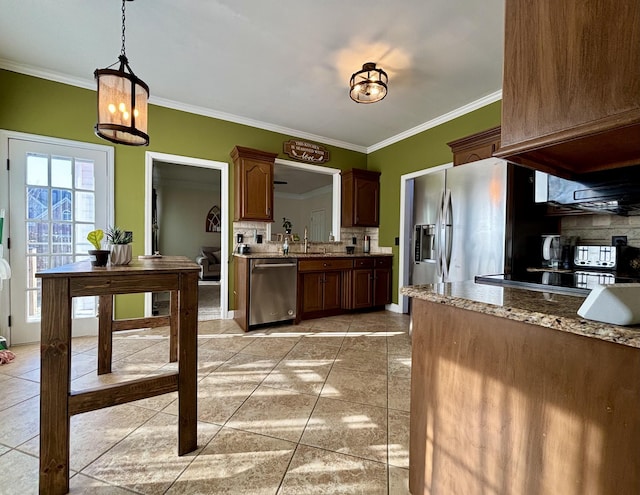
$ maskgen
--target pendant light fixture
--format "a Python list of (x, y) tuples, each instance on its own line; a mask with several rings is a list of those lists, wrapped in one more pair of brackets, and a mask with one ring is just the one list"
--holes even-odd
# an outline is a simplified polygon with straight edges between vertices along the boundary
[(118, 62), (104, 69), (96, 69), (94, 74), (97, 82), (98, 110), (98, 121), (95, 127), (95, 135), (112, 142), (127, 145), (137, 146), (149, 144), (149, 137), (147, 133), (149, 87), (133, 73), (126, 56), (125, 43), (125, 0), (122, 0), (122, 45), (118, 69), (112, 69)]
[(387, 89), (388, 77), (385, 71), (380, 68), (376, 68), (376, 63), (368, 62), (363, 65), (362, 69), (351, 76), (350, 83), (350, 95), (351, 99), (358, 103), (373, 103), (381, 100), (387, 95)]

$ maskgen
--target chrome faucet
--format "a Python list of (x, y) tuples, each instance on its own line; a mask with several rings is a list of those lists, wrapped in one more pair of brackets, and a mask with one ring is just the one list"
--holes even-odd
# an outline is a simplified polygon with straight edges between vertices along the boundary
[(307, 254), (308, 254), (309, 247), (308, 242), (308, 230), (306, 226), (305, 225), (304, 234), (304, 253)]

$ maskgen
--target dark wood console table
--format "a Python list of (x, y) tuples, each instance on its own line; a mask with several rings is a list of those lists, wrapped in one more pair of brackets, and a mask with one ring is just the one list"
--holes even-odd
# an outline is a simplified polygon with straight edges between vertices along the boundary
[[(89, 261), (75, 263), (40, 272), (35, 276), (42, 279), (40, 452), (39, 494), (55, 495), (69, 493), (69, 448), (70, 416), (77, 414), (171, 392), (178, 391), (179, 401), (178, 456), (197, 449), (197, 325), (199, 265), (185, 257), (164, 257), (159, 259), (135, 260), (126, 266), (92, 267)], [(165, 324), (170, 326), (170, 360), (178, 359), (178, 371), (77, 392), (70, 391), (72, 298), (81, 296), (99, 296), (99, 374), (111, 372), (111, 332), (126, 329), (152, 327)], [(169, 317), (141, 318), (126, 320), (113, 320), (112, 296), (118, 294), (171, 291), (171, 313)]]

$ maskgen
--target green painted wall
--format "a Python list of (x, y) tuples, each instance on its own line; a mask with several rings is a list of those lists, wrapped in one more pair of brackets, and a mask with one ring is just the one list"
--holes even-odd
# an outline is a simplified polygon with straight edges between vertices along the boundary
[[(231, 163), (229, 153), (235, 145), (239, 145), (279, 153), (282, 158), (289, 158), (282, 154), (282, 143), (291, 136), (152, 105), (149, 109), (149, 133), (151, 137), (150, 147), (137, 147), (115, 146), (115, 223), (137, 233), (137, 239), (143, 238), (144, 220), (144, 171), (146, 150)], [(398, 249), (394, 244), (395, 237), (399, 236), (400, 194), (400, 177), (404, 174), (449, 162), (453, 159), (446, 142), (484, 130), (499, 124), (501, 105), (497, 102), (441, 125), (367, 155), (330, 146), (331, 160), (328, 165), (339, 169), (366, 168), (382, 172), (381, 181), (380, 246), (394, 246), (394, 271), (393, 300), (397, 303)], [(108, 145), (93, 134), (96, 114), (95, 92), (0, 69), (0, 129)], [(135, 295), (118, 298), (117, 317), (140, 316), (142, 296)], [(143, 253), (143, 242), (134, 242), (134, 257)], [(230, 204), (233, 205), (233, 174), (230, 168)], [(230, 237), (227, 241), (231, 250), (233, 241)], [(233, 280), (230, 280), (230, 295), (233, 290)], [(228, 220), (232, 221), (232, 211)]]
[[(149, 105), (149, 123), (150, 145), (146, 147), (129, 147), (115, 144), (115, 224), (133, 231), (138, 239), (143, 239), (144, 223), (144, 185), (145, 151), (152, 151), (225, 162), (232, 164), (229, 154), (235, 145), (279, 153), (282, 158), (289, 159), (282, 152), (282, 143), (293, 137), (282, 134), (166, 108)], [(96, 93), (92, 91), (24, 75), (0, 69), (0, 129), (100, 144), (110, 144), (96, 137), (93, 132), (96, 115)], [(331, 152), (331, 160), (328, 165), (338, 169), (366, 168), (366, 154), (326, 145)], [(117, 302), (117, 317), (122, 318), (138, 316), (142, 313), (142, 295), (120, 296)], [(134, 256), (143, 254), (143, 241), (133, 244)], [(233, 171), (230, 167), (230, 205), (233, 205)], [(230, 280), (229, 294), (233, 293), (233, 280)], [(232, 250), (231, 231), (227, 242)], [(233, 215), (230, 210), (228, 219), (231, 223)]]
[(379, 243), (383, 246), (393, 246), (394, 259), (393, 278), (393, 302), (398, 302), (398, 270), (399, 253), (398, 246), (394, 245), (395, 237), (399, 237), (400, 227), (400, 179), (402, 175), (435, 166), (451, 162), (453, 158), (451, 151), (446, 143), (499, 125), (501, 121), (501, 102), (496, 102), (453, 120), (369, 154), (367, 158), (367, 169), (381, 172), (381, 188), (380, 197), (381, 207), (380, 216)]

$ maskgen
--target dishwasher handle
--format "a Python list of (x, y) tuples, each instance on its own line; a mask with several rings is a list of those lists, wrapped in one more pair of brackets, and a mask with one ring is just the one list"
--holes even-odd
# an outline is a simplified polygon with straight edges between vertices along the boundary
[(254, 269), (265, 268), (287, 268), (294, 267), (297, 265), (294, 263), (274, 263), (272, 264), (256, 264), (254, 265)]

